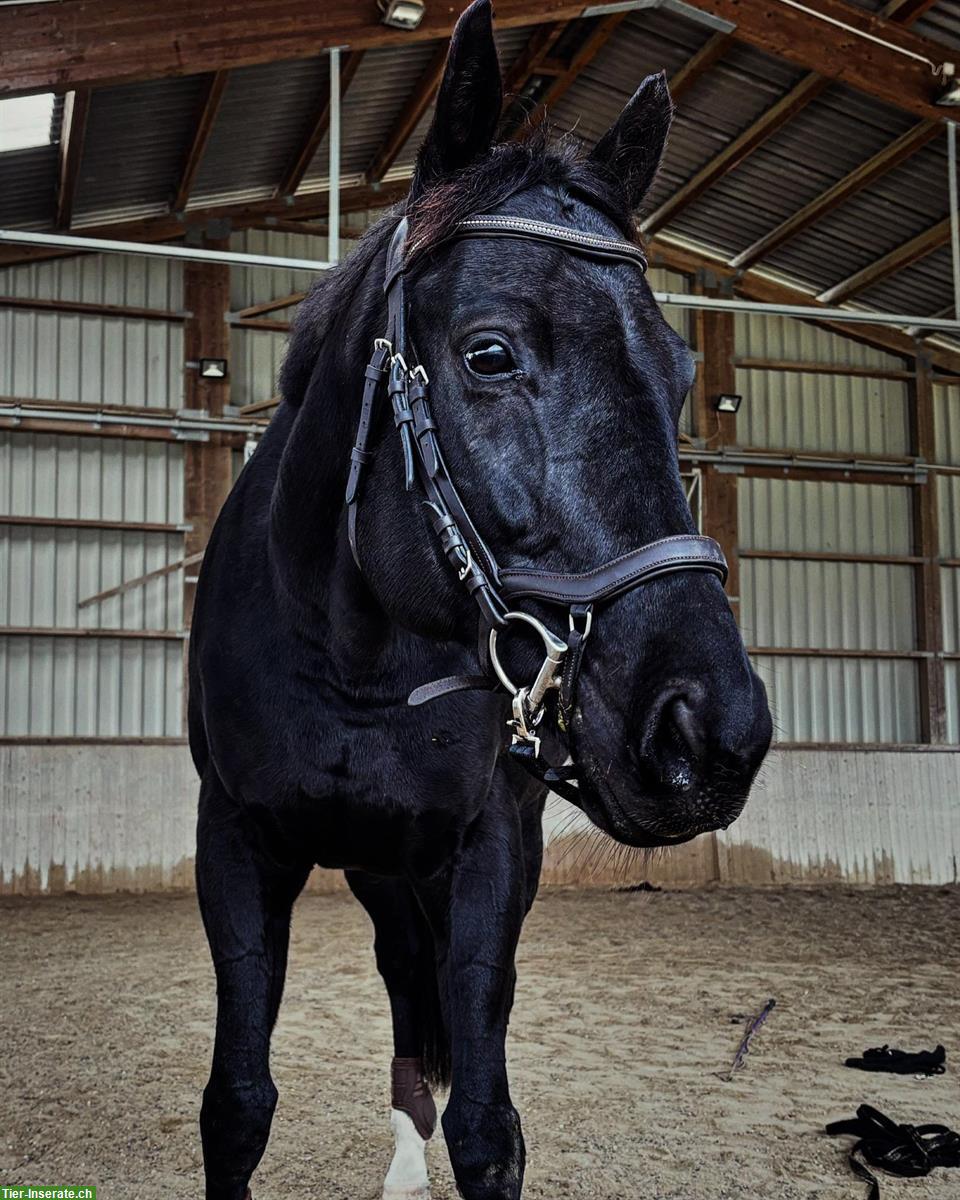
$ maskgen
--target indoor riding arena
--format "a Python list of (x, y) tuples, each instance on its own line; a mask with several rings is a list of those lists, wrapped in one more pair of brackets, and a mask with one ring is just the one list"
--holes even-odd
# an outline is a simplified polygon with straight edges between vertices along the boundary
[(294, 1200), (947, 1200), (960, 1194), (960, 168), (960, 0), (496, 0), (431, 0), (0, 0), (0, 1200)]

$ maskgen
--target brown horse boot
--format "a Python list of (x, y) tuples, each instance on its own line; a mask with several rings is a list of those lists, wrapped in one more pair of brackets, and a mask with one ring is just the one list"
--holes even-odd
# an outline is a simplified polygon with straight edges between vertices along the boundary
[(394, 1057), (391, 1066), (391, 1123), (395, 1137), (395, 1153), (384, 1184), (382, 1200), (429, 1200), (430, 1195), (425, 1156), (425, 1145), (435, 1130), (437, 1117), (436, 1108), (428, 1085), (424, 1077), (422, 1059), (410, 1057)]

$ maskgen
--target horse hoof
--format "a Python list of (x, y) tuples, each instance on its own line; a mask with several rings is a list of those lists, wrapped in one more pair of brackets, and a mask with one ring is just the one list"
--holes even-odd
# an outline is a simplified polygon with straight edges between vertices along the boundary
[(412, 1188), (408, 1188), (389, 1186), (384, 1186), (382, 1194), (382, 1200), (431, 1200), (430, 1186), (416, 1186)]

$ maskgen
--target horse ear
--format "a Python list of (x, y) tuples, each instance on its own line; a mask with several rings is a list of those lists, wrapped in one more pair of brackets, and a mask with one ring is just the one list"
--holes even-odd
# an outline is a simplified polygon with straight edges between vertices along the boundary
[(645, 78), (609, 130), (599, 141), (590, 155), (590, 161), (614, 178), (626, 191), (631, 209), (638, 208), (654, 180), (664, 151), (674, 112), (665, 73), (661, 72)]
[(416, 195), (432, 184), (463, 168), (489, 149), (500, 121), (502, 102), (502, 82), (492, 23), (492, 6), (490, 0), (475, 0), (460, 16), (452, 35), (444, 74), (438, 93), (433, 121), (419, 152), (411, 193)]

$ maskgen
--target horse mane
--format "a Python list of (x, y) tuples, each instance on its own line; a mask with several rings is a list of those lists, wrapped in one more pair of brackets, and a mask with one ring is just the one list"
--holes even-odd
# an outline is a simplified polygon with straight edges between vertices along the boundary
[(351, 301), (366, 279), (377, 256), (383, 253), (400, 217), (406, 214), (418, 261), (445, 241), (460, 220), (497, 207), (516, 194), (539, 185), (554, 189), (563, 200), (580, 197), (604, 213), (629, 240), (637, 240), (637, 228), (622, 188), (588, 160), (580, 142), (568, 134), (554, 140), (543, 125), (521, 141), (498, 142), (488, 154), (454, 176), (419, 190), (415, 176), (408, 199), (388, 210), (362, 237), (347, 258), (316, 281), (297, 311), (279, 381), (281, 394), (289, 405), (301, 405), (322, 347), (351, 307)]

